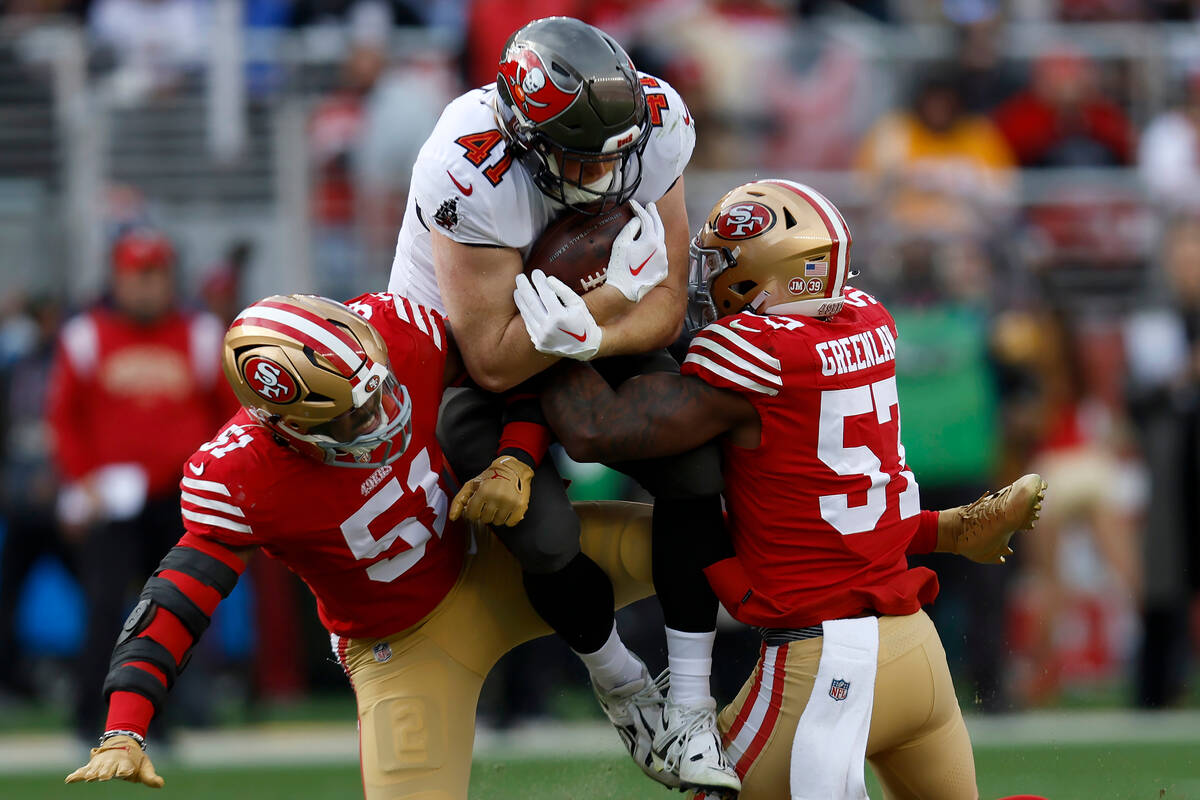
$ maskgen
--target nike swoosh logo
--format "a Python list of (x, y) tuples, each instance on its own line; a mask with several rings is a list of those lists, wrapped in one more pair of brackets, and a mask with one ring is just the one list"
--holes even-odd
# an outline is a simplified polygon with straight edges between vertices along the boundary
[(734, 319), (729, 322), (730, 327), (747, 332), (756, 333), (761, 332), (757, 329), (748, 327), (738, 320)]
[(473, 185), (464, 186), (456, 180), (454, 176), (447, 169), (447, 174), (455, 185), (464, 196), (470, 196), (473, 191)]
[(188, 465), (189, 468), (194, 475), (198, 476), (202, 475), (206, 466), (205, 462), (198, 465), (189, 462)]
[(587, 337), (586, 332), (581, 335), (565, 329), (559, 327), (558, 330), (572, 337), (581, 343), (585, 342)]
[(656, 248), (637, 268), (630, 267), (630, 274), (636, 277), (654, 255), (656, 252)]

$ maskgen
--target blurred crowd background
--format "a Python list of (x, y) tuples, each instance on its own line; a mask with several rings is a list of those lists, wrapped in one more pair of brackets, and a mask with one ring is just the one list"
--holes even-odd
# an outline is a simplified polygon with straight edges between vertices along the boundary
[[(492, 80), (503, 40), (528, 19), (573, 14), (607, 30), (626, 46), (638, 67), (673, 83), (697, 119), (698, 147), (685, 179), (693, 227), (724, 191), (754, 176), (800, 179), (832, 197), (850, 221), (859, 286), (886, 300), (901, 330), (897, 360), (906, 450), (928, 509), (963, 504), (1027, 471), (1041, 471), (1051, 487), (1039, 526), (1004, 569), (929, 558), (944, 587), (933, 609), (968, 711), (992, 712), (1061, 705), (1200, 706), (1192, 677), (1200, 644), (1200, 543), (1200, 3), (1195, 0), (528, 0), (0, 0), (0, 519), (0, 707), (48, 708), (90, 737), (75, 701), (89, 640), (90, 586), (112, 563), (95, 555), (103, 523), (138, 517), (147, 499), (114, 476), (86, 514), (70, 454), (101, 428), (108, 438), (180, 438), (179, 395), (159, 413), (108, 411), (81, 427), (82, 410), (63, 412), (63, 352), (84, 346), (63, 322), (94, 306), (135, 316), (149, 305), (191, 321), (228, 320), (246, 303), (271, 292), (317, 291), (338, 298), (385, 288), (413, 159), (449, 98)], [(179, 719), (203, 725), (348, 692), (302, 585), (264, 561), (225, 604), (179, 687)], [(482, 717), (500, 726), (569, 710), (586, 681), (558, 642), (544, 639), (515, 651), (488, 682)], [(717, 694), (730, 700), (755, 653), (754, 634), (729, 623), (717, 644)], [(576, 498), (645, 497), (620, 474), (563, 461)], [(654, 667), (664, 660), (654, 602), (624, 612), (620, 623)], [(165, 241), (131, 267), (113, 248), (131, 229)], [(120, 377), (166, 397), (161, 370), (140, 365)], [(189, 397), (193, 413), (221, 418), (230, 399)], [(146, 574), (138, 571), (118, 593), (128, 609)], [(156, 288), (119, 286), (160, 270), (168, 278)]]

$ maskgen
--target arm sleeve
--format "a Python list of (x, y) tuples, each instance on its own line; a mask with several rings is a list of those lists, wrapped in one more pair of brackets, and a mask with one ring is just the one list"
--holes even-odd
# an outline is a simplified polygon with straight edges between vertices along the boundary
[(921, 555), (935, 552), (937, 543), (937, 529), (939, 512), (935, 510), (921, 510), (919, 517), (918, 527), (906, 550), (906, 555)]
[(681, 367), (681, 374), (697, 376), (711, 385), (746, 395), (752, 400), (776, 396), (783, 387), (782, 364), (773, 352), (769, 335), (763, 331), (737, 327), (740, 315), (712, 323), (694, 337)]
[(161, 707), (178, 674), (186, 666), (192, 649), (207, 626), (216, 607), (232, 590), (245, 566), (241, 558), (220, 543), (189, 533), (167, 554), (145, 586), (138, 604), (127, 621), (115, 647), (104, 691), (109, 703), (105, 730), (130, 730), (144, 736), (152, 718)]
[(543, 415), (535, 379), (531, 379), (509, 391), (505, 395), (505, 406), (502, 416), (502, 429), (496, 455), (510, 455), (535, 468), (541, 463), (552, 440), (552, 434)]

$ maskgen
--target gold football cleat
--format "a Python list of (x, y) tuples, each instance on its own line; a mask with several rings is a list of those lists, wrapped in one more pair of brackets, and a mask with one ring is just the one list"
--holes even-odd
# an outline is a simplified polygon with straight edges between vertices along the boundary
[(952, 552), (981, 563), (1004, 563), (1006, 557), (1013, 552), (1008, 543), (1015, 531), (1032, 529), (1038, 517), (1048, 485), (1038, 474), (1027, 474), (999, 491), (986, 494), (970, 505), (939, 511), (937, 552)]

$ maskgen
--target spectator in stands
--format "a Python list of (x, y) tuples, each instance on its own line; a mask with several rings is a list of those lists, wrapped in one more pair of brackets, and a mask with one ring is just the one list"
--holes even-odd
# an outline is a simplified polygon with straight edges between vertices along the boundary
[(435, 50), (409, 50), (401, 64), (389, 60), (387, 19), (382, 4), (360, 4), (355, 7), (350, 23), (351, 48), (343, 65), (339, 87), (315, 107), (308, 124), (309, 158), (314, 176), (312, 202), (314, 247), (318, 288), (326, 297), (347, 297), (382, 286), (395, 246), (395, 233), (403, 216), (413, 161), (452, 94), (446, 60)]
[(53, 437), (55, 463), (64, 481), (56, 507), (65, 532), (75, 545), (87, 610), (86, 641), (79, 660), (75, 725), (80, 738), (89, 738), (103, 721), (102, 683), (108, 670), (108, 655), (137, 582), (152, 569), (182, 534), (179, 484), (184, 461), (224, 419), (228, 407), (220, 365), (223, 324), (208, 313), (190, 313), (177, 308), (173, 286), (174, 250), (162, 232), (136, 228), (119, 236), (111, 251), (111, 297), (68, 320), (59, 337), (48, 392), (47, 417)]
[(1132, 442), (1120, 390), (1122, 358), (1118, 326), (1110, 319), (1075, 319), (1076, 312), (1059, 309), (1037, 318), (1025, 355), (1037, 378), (1037, 393), (1030, 398), (1038, 428), (1037, 443), (1030, 468), (1039, 470), (1048, 482), (1055, 479), (1055, 496), (1043, 504), (1038, 536), (1030, 538), (1022, 561), (1028, 585), (1022, 595), (1030, 621), (1029, 667), (1016, 690), (1024, 702), (1038, 707), (1057, 700), (1068, 664), (1060, 656), (1062, 623), (1070, 617), (1077, 593), (1066, 580), (1060, 557), (1067, 528), (1076, 524), (1087, 533), (1105, 573), (1101, 578), (1112, 600), (1136, 611), (1141, 605), (1143, 568), (1137, 521), (1143, 503), (1142, 486), (1132, 453)]
[[(1009, 482), (1021, 474), (1001, 472), (1001, 445), (1005, 438), (1001, 383), (992, 354), (992, 317), (997, 296), (991, 256), (979, 242), (968, 240), (934, 242), (913, 239), (896, 248), (901, 261), (888, 305), (903, 336), (897, 347), (896, 368), (900, 405), (904, 408), (903, 437), (909, 466), (920, 476), (922, 503), (938, 508), (984, 495), (990, 486)], [(1006, 683), (1008, 649), (1005, 635), (1011, 570), (996, 570), (935, 554), (910, 561), (936, 570), (942, 591), (929, 613), (946, 637), (947, 654), (952, 664), (963, 662), (977, 710), (1000, 711), (1009, 708)]]
[(1168, 213), (1200, 213), (1200, 63), (1190, 70), (1183, 83), (1182, 102), (1176, 107), (1157, 116), (1143, 133), (1138, 152), (1139, 170), (1151, 201)]
[(54, 512), (59, 480), (50, 458), (49, 432), (43, 419), (48, 379), (61, 313), (58, 303), (46, 296), (29, 300), (13, 319), (6, 320), (4, 328), (11, 330), (18, 324), (28, 332), (19, 337), (13, 352), (6, 352), (0, 367), (0, 514), (3, 518), (4, 537), (0, 555), (0, 654), (0, 691), (24, 697), (34, 693), (32, 659), (21, 650), (16, 633), (17, 605), (29, 571), (44, 554), (56, 557), (69, 568), (73, 562), (58, 527)]
[(351, 297), (368, 287), (361, 286), (365, 260), (357, 230), (357, 191), (354, 160), (362, 133), (366, 99), (386, 65), (385, 42), (376, 37), (355, 41), (342, 65), (340, 86), (314, 108), (308, 124), (308, 145), (312, 179), (311, 211), (313, 222), (314, 252), (319, 291), (329, 297)]
[(1200, 217), (1189, 216), (1173, 219), (1165, 234), (1160, 260), (1163, 268), (1147, 305), (1130, 317), (1125, 332), (1128, 366), (1129, 405), (1150, 478), (1145, 526), (1145, 593), (1142, 615), (1143, 634), (1135, 686), (1135, 701), (1145, 707), (1162, 707), (1178, 701), (1183, 695), (1188, 673), (1188, 607), (1200, 590), (1200, 544), (1195, 533), (1200, 527), (1200, 344)]
[(483, 86), (496, 80), (496, 66), (509, 34), (533, 20), (549, 16), (571, 16), (589, 21), (585, 0), (468, 0), (463, 50), (465, 86)]
[(964, 108), (968, 113), (989, 114), (1021, 89), (1020, 77), (1005, 56), (1001, 39), (1003, 29), (998, 14), (964, 23), (955, 29), (955, 59)]
[(290, 24), (295, 27), (309, 27), (332, 23), (339, 26), (346, 24), (353, 26), (355, 17), (368, 7), (377, 9), (367, 12), (371, 17), (379, 17), (385, 30), (398, 26), (418, 26), (423, 24), (429, 13), (427, 7), (434, 4), (424, 3), (419, 0), (295, 0), (291, 5)]
[(110, 87), (116, 100), (132, 105), (173, 91), (202, 63), (207, 43), (208, 30), (199, 0), (96, 0), (89, 10), (89, 27), (97, 45), (105, 49), (116, 60), (116, 68), (110, 77)]
[(1120, 107), (1102, 92), (1095, 64), (1081, 53), (1066, 47), (1061, 47), (1040, 57), (1034, 64), (1031, 85), (996, 110), (994, 119), (1023, 167), (1067, 167), (1128, 165), (1133, 161), (1134, 135), (1130, 122)]
[[(354, 177), (358, 200), (358, 217), (366, 248), (368, 264), (383, 269), (390, 264), (395, 249), (396, 235), (403, 218), (413, 166), (419, 151), (436, 124), (442, 110), (455, 95), (452, 65), (442, 54), (435, 51), (423, 52), (410, 48), (400, 63), (393, 63), (383, 71), (365, 100), (359, 138), (354, 154)], [(380, 272), (376, 283), (386, 280)]]
[[(236, 316), (245, 305), (245, 279), (254, 251), (254, 244), (249, 239), (236, 239), (227, 246), (224, 257), (208, 269), (201, 282), (200, 295), (206, 309), (227, 325), (231, 324)], [(230, 393), (230, 401), (236, 404), (236, 398)], [(237, 408), (232, 406), (229, 414), (235, 413)]]
[(881, 204), (875, 230), (894, 231), (903, 238), (908, 231), (952, 237), (982, 238), (990, 234), (1008, 216), (1014, 193), (1013, 157), (1007, 146), (988, 118), (965, 113), (956, 79), (949, 70), (940, 68), (923, 76), (918, 82), (909, 109), (886, 115), (871, 128), (861, 145), (857, 164), (873, 193), (877, 193)]

